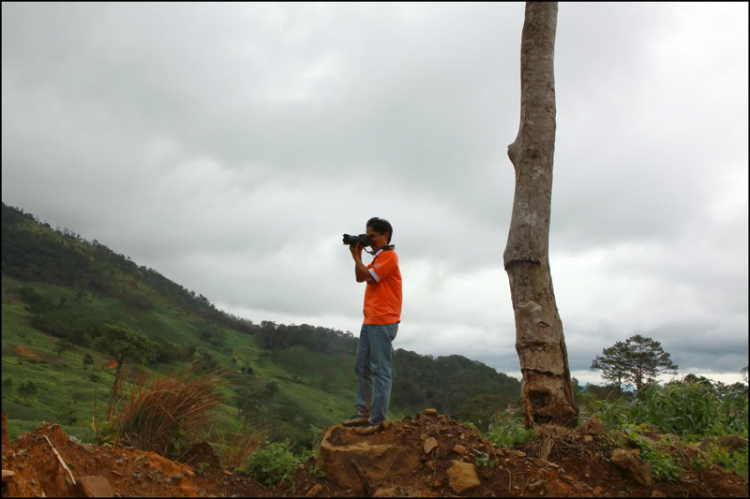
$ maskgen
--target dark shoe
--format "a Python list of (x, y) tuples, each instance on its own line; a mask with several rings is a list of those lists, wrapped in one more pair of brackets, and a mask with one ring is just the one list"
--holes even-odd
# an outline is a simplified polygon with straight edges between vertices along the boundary
[(361, 435), (369, 435), (377, 432), (383, 430), (383, 423), (369, 423), (368, 423), (360, 427), (355, 429), (355, 432)]
[(342, 421), (342, 425), (346, 427), (355, 426), (361, 426), (367, 424), (369, 419), (369, 414), (360, 413), (354, 416), (349, 419)]

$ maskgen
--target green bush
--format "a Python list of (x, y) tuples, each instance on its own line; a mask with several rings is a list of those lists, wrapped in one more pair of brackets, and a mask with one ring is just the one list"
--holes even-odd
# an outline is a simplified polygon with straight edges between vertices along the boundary
[(298, 465), (299, 461), (293, 454), (289, 440), (285, 440), (281, 442), (269, 443), (265, 449), (257, 451), (251, 455), (242, 471), (249, 475), (259, 482), (267, 486), (272, 486), (283, 480), (291, 480)]
[(643, 460), (647, 462), (651, 468), (653, 477), (656, 481), (672, 481), (676, 479), (682, 474), (683, 470), (676, 462), (672, 456), (655, 446), (643, 445), (642, 456)]
[(722, 420), (720, 411), (721, 401), (709, 387), (700, 383), (685, 383), (680, 382), (667, 385), (663, 387), (656, 384), (649, 385), (632, 405), (631, 412), (638, 421), (647, 421), (657, 425), (662, 431), (682, 436), (693, 434), (705, 435), (722, 433)]
[(746, 484), (748, 479), (748, 448), (744, 447), (741, 451), (735, 451), (730, 453), (730, 451), (717, 445), (710, 445), (706, 453), (706, 460), (709, 467), (715, 464), (720, 466), (727, 470), (733, 471), (742, 476)]
[(526, 429), (521, 411), (517, 408), (509, 407), (502, 411), (495, 414), (492, 421), (488, 427), (488, 432), (487, 437), (501, 448), (510, 448), (520, 446), (533, 439), (536, 433), (534, 429)]
[(596, 414), (609, 430), (613, 430), (646, 423), (656, 426), (662, 433), (673, 433), (685, 439), (699, 441), (709, 435), (742, 434), (748, 429), (748, 402), (747, 391), (736, 387), (727, 387), (719, 383), (690, 381), (692, 382), (675, 382), (662, 386), (654, 383), (643, 388), (635, 400), (629, 403), (621, 399), (589, 401), (583, 412)]

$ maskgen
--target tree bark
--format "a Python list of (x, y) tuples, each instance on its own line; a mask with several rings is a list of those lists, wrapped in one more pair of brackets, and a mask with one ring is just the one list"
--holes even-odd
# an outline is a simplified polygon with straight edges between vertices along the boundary
[(574, 399), (562, 324), (555, 301), (548, 256), (553, 160), (556, 125), (556, 112), (554, 78), (554, 49), (558, 7), (557, 2), (527, 2), (521, 48), (521, 116), (518, 134), (514, 142), (508, 146), (508, 155), (514, 166), (516, 180), (513, 209), (507, 244), (504, 253), (504, 265), (509, 279), (516, 326), (516, 347), (522, 371), (521, 396), (526, 427), (550, 423), (571, 427), (577, 426), (578, 409)]

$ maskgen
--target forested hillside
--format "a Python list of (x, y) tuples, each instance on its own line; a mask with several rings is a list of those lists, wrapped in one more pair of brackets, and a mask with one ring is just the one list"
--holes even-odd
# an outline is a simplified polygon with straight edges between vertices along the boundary
[[(112, 357), (102, 345), (103, 336), (112, 324), (121, 324), (157, 345), (141, 359), (124, 366), (125, 392), (141, 374), (167, 374), (199, 358), (205, 370), (222, 367), (227, 370), (218, 434), (250, 422), (273, 421), (271, 437), (309, 444), (326, 427), (351, 414), (356, 384), (352, 365), (358, 339), (351, 333), (310, 325), (287, 325), (266, 321), (257, 324), (217, 309), (207, 298), (172, 281), (153, 269), (142, 266), (95, 240), (90, 241), (67, 229), (54, 229), (35, 216), (2, 204), (2, 301), (3, 409), (12, 423), (23, 426), (23, 422), (56, 421), (85, 432), (94, 410), (95, 393), (99, 398), (98, 412), (103, 411), (103, 402), (113, 383)], [(492, 414), (520, 395), (519, 381), (478, 362), (457, 355), (436, 358), (398, 349), (394, 356), (395, 383), (392, 390), (391, 419), (431, 407), (483, 427)]]

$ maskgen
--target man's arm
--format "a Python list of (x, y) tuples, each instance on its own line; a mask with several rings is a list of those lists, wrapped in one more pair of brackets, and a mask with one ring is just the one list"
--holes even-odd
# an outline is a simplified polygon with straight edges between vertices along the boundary
[(365, 265), (363, 263), (361, 257), (362, 250), (362, 246), (358, 243), (355, 245), (350, 246), (351, 253), (355, 262), (355, 277), (357, 282), (367, 282), (368, 284), (376, 282)]

